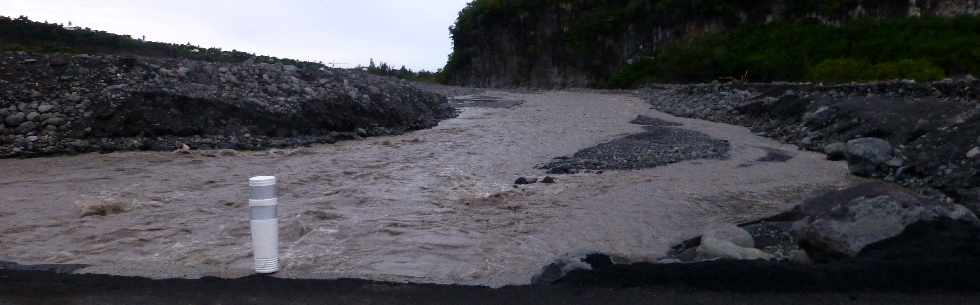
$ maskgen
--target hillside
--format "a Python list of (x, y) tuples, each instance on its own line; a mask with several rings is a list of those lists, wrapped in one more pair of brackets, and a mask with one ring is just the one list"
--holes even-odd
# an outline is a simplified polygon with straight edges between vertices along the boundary
[[(911, 1), (884, 0), (842, 1), (790, 0), (742, 1), (701, 0), (695, 1), (645, 0), (571, 1), (565, 0), (525, 1), (478, 0), (472, 2), (461, 12), (452, 32), (454, 50), (445, 69), (448, 83), (460, 85), (495, 87), (566, 87), (570, 86), (629, 87), (646, 80), (665, 82), (709, 81), (720, 78), (732, 78), (756, 81), (791, 80), (842, 81), (899, 78), (937, 79), (949, 75), (977, 72), (980, 59), (980, 39), (976, 39), (980, 22), (976, 17), (946, 18), (980, 13), (980, 2), (971, 0)], [(875, 70), (879, 73), (855, 75), (854, 70)]]

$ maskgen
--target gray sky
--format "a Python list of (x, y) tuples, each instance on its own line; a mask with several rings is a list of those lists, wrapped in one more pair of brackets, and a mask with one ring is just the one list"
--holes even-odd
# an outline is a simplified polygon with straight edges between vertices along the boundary
[(66, 24), (70, 21), (79, 26), (138, 37), (146, 34), (147, 40), (180, 43), (190, 43), (206, 47), (218, 47), (275, 56), (317, 61), (367, 65), (370, 58), (396, 65), (405, 65), (411, 68), (434, 70), (443, 66), (451, 49), (448, 28), (469, 0), (295, 0), (269, 1), (243, 0), (0, 0), (0, 15), (11, 17), (25, 15), (34, 20)]

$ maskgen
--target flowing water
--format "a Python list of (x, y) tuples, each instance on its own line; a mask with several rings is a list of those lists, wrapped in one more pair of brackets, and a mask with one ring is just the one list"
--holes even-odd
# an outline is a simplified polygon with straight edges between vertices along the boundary
[[(812, 191), (851, 184), (844, 164), (825, 161), (824, 157), (756, 136), (743, 127), (673, 117), (650, 109), (642, 99), (627, 95), (569, 92), (526, 93), (487, 92), (484, 96), (469, 99), (458, 118), (445, 121), (435, 128), (401, 135), (295, 149), (254, 152), (133, 152), (0, 161), (0, 259), (25, 264), (87, 264), (80, 272), (154, 277), (249, 276), (252, 267), (247, 210), (247, 178), (259, 175), (278, 175), (280, 188), (281, 251), (284, 268), (279, 277), (346, 278), (498, 286), (528, 283), (544, 266), (561, 257), (597, 251), (637, 261), (651, 261), (663, 256), (672, 244), (697, 235), (705, 226), (715, 223), (748, 221), (786, 211)], [(730, 158), (723, 160), (692, 160), (652, 169), (557, 176), (558, 183), (514, 188), (516, 177), (545, 175), (535, 166), (591, 146), (644, 130), (628, 122), (640, 115), (681, 123), (682, 127), (731, 142)], [(82, 217), (78, 204), (95, 201), (124, 204), (126, 211), (115, 215)], [(773, 151), (787, 157), (766, 163)], [(495, 97), (524, 103), (494, 104)]]

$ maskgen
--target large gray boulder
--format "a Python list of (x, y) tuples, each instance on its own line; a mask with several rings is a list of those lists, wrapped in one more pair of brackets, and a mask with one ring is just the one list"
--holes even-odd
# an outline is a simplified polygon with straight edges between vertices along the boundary
[(737, 226), (730, 224), (710, 226), (704, 233), (701, 238), (701, 244), (696, 250), (698, 258), (703, 260), (710, 259), (759, 260), (768, 260), (773, 258), (773, 256), (760, 250), (755, 248), (755, 241), (749, 232)]
[(745, 247), (740, 246), (730, 241), (717, 239), (710, 237), (702, 237), (700, 246), (696, 249), (699, 259), (713, 259), (718, 258), (722, 259), (745, 260), (767, 260), (774, 259), (772, 255), (755, 248)]
[(893, 146), (888, 142), (878, 138), (861, 138), (849, 141), (846, 145), (847, 157), (849, 168), (852, 174), (864, 177), (868, 177), (881, 176), (881, 170), (887, 167), (887, 163), (895, 157)]
[(710, 226), (703, 232), (702, 238), (713, 238), (719, 240), (728, 241), (734, 244), (742, 247), (753, 248), (755, 247), (755, 243), (754, 239), (749, 232), (744, 229), (733, 224), (721, 224)]
[(826, 145), (824, 148), (824, 152), (827, 156), (828, 160), (834, 161), (838, 161), (845, 160), (847, 156), (847, 144), (840, 142), (836, 142)]
[(794, 224), (794, 230), (802, 248), (806, 250), (811, 257), (818, 261), (825, 261), (845, 257), (854, 257), (867, 246), (896, 236), (902, 233), (906, 227), (918, 222), (947, 218), (966, 221), (976, 224), (980, 223), (975, 215), (963, 206), (926, 198), (898, 186), (879, 182), (865, 184), (841, 191), (834, 192), (809, 200), (795, 210), (802, 218)]

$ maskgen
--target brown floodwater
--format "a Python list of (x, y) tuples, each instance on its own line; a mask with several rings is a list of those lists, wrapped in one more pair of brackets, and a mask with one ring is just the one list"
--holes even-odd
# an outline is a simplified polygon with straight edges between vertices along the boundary
[[(282, 271), (275, 276), (303, 278), (358, 278), (395, 281), (500, 286), (526, 283), (546, 265), (559, 258), (598, 251), (635, 261), (652, 261), (664, 255), (672, 244), (696, 236), (707, 225), (723, 222), (738, 223), (773, 215), (789, 209), (813, 191), (853, 184), (844, 164), (826, 161), (824, 156), (756, 136), (743, 127), (674, 117), (653, 110), (641, 99), (628, 95), (575, 92), (516, 93), (488, 92), (463, 109), (459, 117), (442, 122), (438, 127), (398, 136), (373, 138), (305, 148), (251, 152), (195, 151), (187, 155), (165, 152), (132, 152), (0, 161), (0, 260), (29, 264), (90, 264), (79, 272), (156, 277), (249, 276), (252, 267), (247, 210), (247, 178), (261, 174), (279, 177)], [(640, 115), (681, 123), (681, 127), (731, 142), (730, 158), (723, 160), (693, 160), (651, 169), (556, 176), (559, 182), (515, 188), (512, 183), (520, 176), (545, 176), (536, 166), (585, 148), (644, 130), (628, 122)], [(81, 217), (80, 203), (102, 201), (124, 204), (128, 211), (114, 215)], [(488, 96), (523, 101), (495, 108)], [(775, 151), (786, 157), (774, 162), (763, 162)]]

